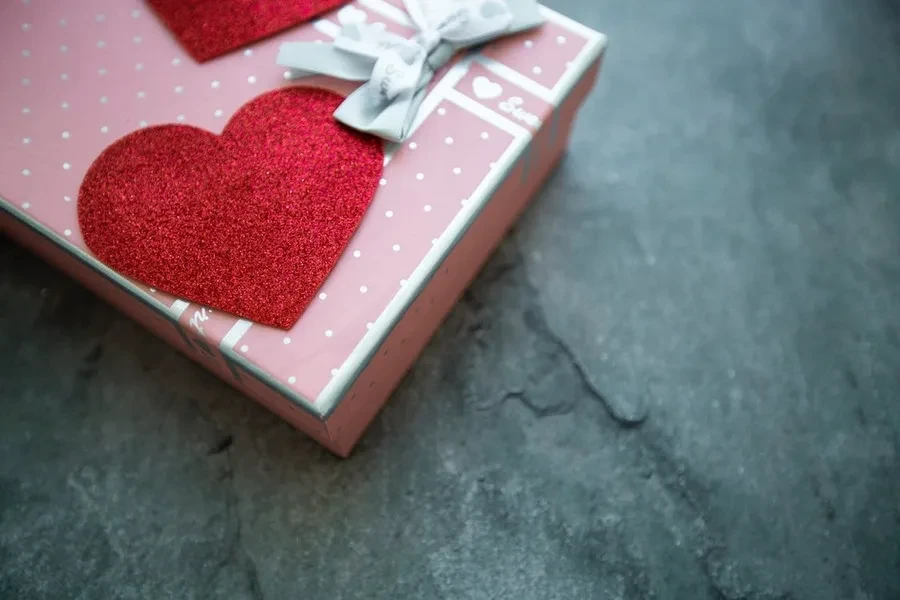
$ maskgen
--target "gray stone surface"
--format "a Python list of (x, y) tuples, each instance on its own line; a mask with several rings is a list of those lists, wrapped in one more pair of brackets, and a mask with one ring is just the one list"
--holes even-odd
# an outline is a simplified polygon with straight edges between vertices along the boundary
[[(900, 599), (900, 141), (900, 8), (891, 0), (617, 1), (548, 0), (548, 4), (609, 33), (613, 43), (599, 88), (582, 112), (569, 157), (447, 322), (350, 461), (338, 461), (23, 250), (0, 240), (0, 402), (0, 598), (77, 598), (228, 599), (362, 598), (669, 599)], [(650, 414), (643, 426), (623, 429), (610, 416), (599, 393), (618, 411)]]

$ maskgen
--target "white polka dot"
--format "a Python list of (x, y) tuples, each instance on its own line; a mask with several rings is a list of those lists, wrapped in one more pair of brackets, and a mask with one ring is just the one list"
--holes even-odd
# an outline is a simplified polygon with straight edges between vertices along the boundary
[(27, 137), (25, 137), (22, 139), (22, 143), (28, 145), (26, 144), (30, 144), (31, 140), (31, 138)]
[(105, 19), (105, 15), (101, 13), (100, 13), (95, 16), (95, 21), (98, 22), (103, 22)]
[(288, 383), (291, 384), (295, 384), (296, 382), (296, 377), (294, 376), (290, 376), (288, 379)]
[(240, 347), (240, 351), (246, 353), (249, 349), (248, 345), (245, 344)]
[(65, 101), (64, 100), (61, 104), (61, 108), (64, 109), (64, 110), (69, 108), (69, 103)]
[(400, 285), (401, 287), (405, 287), (407, 284), (408, 283), (406, 279), (401, 279), (400, 281)]
[(536, 75), (540, 75), (542, 72), (542, 71), (541, 67), (537, 66), (536, 66), (532, 68), (532, 72)]
[(62, 168), (65, 170), (70, 170), (71, 168), (71, 167), (70, 163), (66, 162), (65, 161), (62, 165)]
[(21, 50), (21, 54), (23, 58), (27, 58), (30, 57), (31, 54), (30, 50), (26, 49)]
[(185, 120), (185, 115), (181, 114), (180, 114), (176, 117), (176, 121), (179, 122), (184, 122)]
[(285, 336), (283, 339), (283, 343), (284, 345), (288, 345), (291, 343), (291, 339), (289, 336)]
[(534, 44), (532, 40), (527, 40), (524, 42), (524, 46), (527, 48), (532, 48)]
[(108, 133), (109, 129), (107, 125), (106, 127), (105, 125), (100, 128), (101, 133)]
[(171, 64), (173, 66), (179, 66), (181, 63), (181, 59), (177, 57), (172, 59)]
[(108, 98), (105, 96), (101, 96), (99, 100), (99, 101), (101, 104), (105, 104), (108, 102)]
[(220, 87), (220, 82), (217, 80), (213, 80), (210, 85), (214, 89), (216, 89)]
[(148, 122), (144, 120), (142, 120), (139, 122), (139, 126), (143, 128), (148, 126)]
[(22, 78), (21, 80), (21, 84), (24, 86), (26, 86), (30, 85), (31, 82), (29, 78)]
[(452, 145), (454, 143), (454, 139), (451, 137), (446, 137), (445, 139), (445, 143), (448, 145)]
[(67, 45), (61, 45), (59, 49), (61, 53), (67, 53), (69, 49)]
[(64, 235), (68, 237), (69, 236), (71, 236), (72, 232), (70, 229), (65, 229), (64, 231)]
[(366, 328), (370, 330), (373, 327), (373, 323), (371, 322), (367, 322), (366, 324)]
[(379, 183), (381, 186), (385, 186), (387, 184), (387, 180), (385, 178), (381, 178)]
[(367, 286), (363, 285), (362, 287), (361, 285), (359, 289), (362, 294), (363, 294), (367, 293), (368, 289)]
[(68, 73), (63, 73), (60, 75), (60, 79), (64, 81), (68, 81), (69, 79), (69, 77)]
[(486, 140), (489, 139), (489, 133), (485, 131), (483, 131), (480, 135), (480, 136), (482, 140)]
[(30, 209), (31, 206), (29, 202), (24, 202), (22, 205), (23, 209)]
[(29, 107), (23, 107), (21, 110), (22, 114), (30, 114), (31, 110)]
[(360, 258), (361, 254), (362, 253), (358, 250), (355, 250), (353, 253), (353, 257), (356, 258)]
[(184, 89), (183, 86), (179, 85), (178, 85), (174, 87), (174, 91), (176, 94), (180, 94), (183, 93)]
[(140, 12), (139, 10), (135, 9), (130, 12), (132, 18), (139, 18), (141, 13)]
[(67, 202), (71, 202), (71, 197), (69, 196), (63, 196), (64, 201)]
[(67, 131), (63, 131), (61, 135), (62, 138), (65, 139), (69, 139), (70, 137), (70, 132)]
[(217, 109), (214, 111), (214, 115), (215, 117), (219, 117), (223, 116), (224, 113), (222, 109)]
[(65, 18), (59, 20), (59, 26), (64, 27), (66, 26), (67, 22)]
[(433, 244), (431, 245), (436, 245), (438, 243), (438, 239), (437, 238), (433, 238), (431, 243)]
[(256, 76), (252, 75), (249, 75), (247, 79), (248, 83), (253, 84), (255, 84), (257, 80)]
[(424, 174), (420, 172), (416, 174), (416, 179), (420, 181), (424, 179)]
[(22, 170), (22, 175), (25, 176), (30, 176), (31, 173), (29, 169), (26, 168)]
[(399, 252), (401, 248), (399, 244), (395, 244), (392, 246), (392, 250), (395, 252)]
[(331, 337), (333, 336), (333, 331), (329, 329), (325, 331), (325, 336), (330, 338)]
[(109, 71), (105, 68), (99, 68), (98, 71), (98, 75), (101, 76), (105, 76), (108, 72)]
[(456, 166), (453, 170), (453, 173), (456, 175), (460, 175), (461, 173), (461, 168), (457, 167)]
[(416, 142), (412, 142), (408, 145), (411, 150), (415, 150), (418, 148), (418, 144)]
[(424, 211), (427, 212), (431, 212), (432, 208), (432, 206), (430, 205), (425, 205), (424, 207)]
[(22, 31), (27, 31), (31, 29), (31, 25), (28, 23), (23, 23), (21, 26)]
[(320, 300), (325, 300), (327, 299), (327, 295), (325, 292), (321, 292), (318, 296)]
[(292, 73), (290, 70), (286, 70), (283, 74), (283, 78), (286, 80), (291, 80), (292, 78)]
[(561, 45), (565, 44), (567, 40), (565, 36), (560, 35), (556, 37), (557, 44)]
[(465, 206), (466, 204), (467, 206), (469, 198), (463, 198), (461, 201), (461, 205)]
[(139, 71), (143, 70), (144, 66), (143, 63), (136, 63), (135, 68), (135, 70)]
[(106, 44), (106, 42), (102, 40), (98, 40), (96, 43), (97, 48), (101, 48), (99, 49), (105, 48)]
[(137, 95), (137, 98), (142, 99), (146, 97), (146, 93), (143, 91), (138, 91), (136, 95)]
[(253, 53), (252, 49), (246, 49), (243, 54), (245, 55), (243, 56), (249, 57), (253, 55)]
[(140, 36), (134, 36), (133, 38), (133, 42), (136, 44), (140, 44), (142, 41), (142, 37)]
[(156, 293), (157, 290), (156, 289), (151, 287), (150, 289), (149, 287), (149, 291), (152, 293)]
[(393, 211), (389, 210), (388, 209), (385, 213), (385, 216), (388, 218), (392, 218), (394, 215)]
[(331, 374), (332, 376), (336, 376), (338, 372), (338, 369), (331, 369)]

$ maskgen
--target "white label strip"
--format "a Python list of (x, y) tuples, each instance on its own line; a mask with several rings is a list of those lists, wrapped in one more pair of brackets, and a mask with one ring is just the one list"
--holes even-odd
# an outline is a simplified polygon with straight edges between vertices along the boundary
[(252, 325), (251, 321), (240, 319), (235, 323), (223, 338), (220, 344), (220, 349), (224, 350), (233, 348), (243, 335), (249, 330)]
[(446, 99), (451, 102), (470, 112), (510, 134), (516, 138), (530, 138), (531, 134), (529, 130), (507, 119), (489, 108), (454, 89), (447, 91)]
[(190, 303), (183, 300), (179, 299), (174, 301), (170, 309), (172, 315), (177, 321), (181, 316), (187, 309), (190, 305)]
[(501, 77), (546, 102), (555, 104), (556, 98), (551, 90), (507, 66), (491, 58), (480, 55), (475, 59), (491, 72)]
[(442, 102), (445, 97), (465, 76), (468, 72), (471, 62), (471, 58), (467, 57), (462, 59), (449, 70), (423, 101), (413, 122), (409, 135), (410, 136), (420, 127), (425, 120), (437, 107)]

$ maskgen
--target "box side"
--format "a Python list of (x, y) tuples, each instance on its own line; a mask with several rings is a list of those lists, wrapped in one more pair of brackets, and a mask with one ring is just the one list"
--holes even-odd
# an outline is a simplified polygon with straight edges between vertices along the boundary
[(393, 329), (388, 337), (337, 406), (327, 417), (330, 448), (341, 456), (348, 456), (363, 433), (390, 396), (450, 311), (554, 168), (564, 152), (575, 115), (598, 77), (602, 59), (602, 53), (591, 64), (553, 114), (549, 123), (544, 123), (495, 192), (476, 220), (457, 243)]
[(42, 231), (39, 224), (26, 222), (14, 215), (0, 203), (0, 231), (70, 275), (125, 314), (138, 322), (185, 355), (197, 362), (229, 384), (250, 396), (286, 421), (305, 432), (327, 447), (330, 443), (324, 422), (317, 416), (308, 412), (258, 379), (254, 374), (229, 359), (181, 323), (179, 319), (179, 300), (173, 308), (158, 302), (145, 300), (142, 296), (126, 289), (126, 285), (106, 276), (91, 265), (87, 257), (81, 257), (54, 242), (51, 234)]

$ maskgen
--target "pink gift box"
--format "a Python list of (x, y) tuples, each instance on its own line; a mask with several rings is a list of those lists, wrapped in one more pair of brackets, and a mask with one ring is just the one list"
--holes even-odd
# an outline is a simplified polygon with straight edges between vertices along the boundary
[[(548, 9), (542, 9), (547, 22), (540, 28), (494, 42), (476, 52), (461, 55), (434, 81), (417, 117), (414, 132), (404, 144), (388, 144), (382, 185), (356, 235), (315, 299), (290, 332), (263, 326), (175, 298), (117, 274), (91, 256), (80, 237), (75, 210), (80, 183), (93, 160), (112, 142), (142, 126), (173, 122), (185, 122), (218, 133), (237, 108), (261, 93), (289, 84), (274, 58), (283, 41), (330, 41), (347, 19), (365, 19), (407, 36), (412, 32), (400, 0), (359, 0), (318, 20), (203, 65), (195, 63), (140, 0), (85, 0), (75, 5), (64, 0), (13, 0), (3, 9), (0, 120), (0, 225), (8, 234), (63, 269), (191, 357), (339, 455), (347, 455), (464, 290), (560, 158), (578, 109), (597, 79), (606, 37)], [(348, 84), (319, 78), (306, 84), (347, 92)]]

